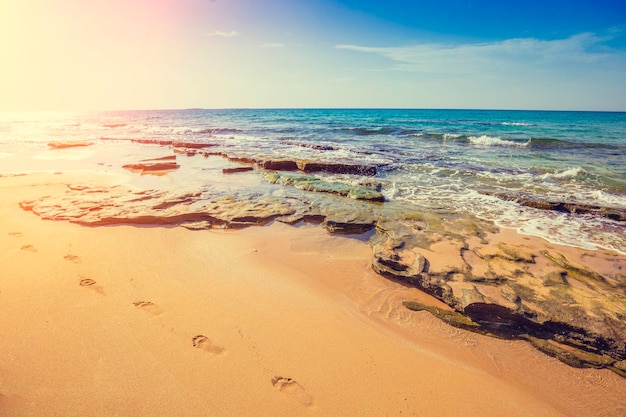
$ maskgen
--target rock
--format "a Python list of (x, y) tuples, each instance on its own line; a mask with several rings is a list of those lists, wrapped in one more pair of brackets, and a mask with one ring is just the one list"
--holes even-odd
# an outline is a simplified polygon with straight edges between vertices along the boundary
[(54, 149), (62, 149), (76, 147), (84, 147), (93, 145), (93, 142), (82, 141), (78, 141), (60, 142), (54, 141), (48, 143), (48, 146)]
[(334, 163), (312, 162), (305, 161), (300, 163), (300, 169), (304, 172), (308, 173), (317, 172), (323, 172), (339, 174), (347, 174), (369, 176), (375, 176), (377, 173), (377, 168), (373, 166), (355, 164), (339, 163)]
[(126, 169), (132, 172), (138, 173), (142, 175), (163, 175), (179, 168), (179, 165), (175, 163), (139, 163), (135, 164), (131, 164), (123, 165), (122, 168)]
[(329, 233), (336, 234), (362, 234), (368, 232), (374, 228), (374, 222), (360, 222), (352, 220), (347, 220), (343, 221), (339, 220), (327, 220), (323, 222), (326, 229)]
[(203, 230), (210, 229), (212, 228), (212, 224), (210, 222), (206, 221), (200, 221), (196, 222), (190, 222), (182, 223), (180, 226), (189, 230)]
[(568, 261), (566, 257), (561, 254), (556, 253), (546, 250), (542, 250), (541, 254), (557, 265), (563, 268), (568, 274), (575, 276), (588, 282), (600, 282), (605, 283), (606, 279), (602, 275), (583, 266)]
[[(541, 250), (543, 246), (518, 248), (510, 244), (490, 243), (487, 237), (483, 241), (467, 236), (462, 244), (441, 246), (437, 241), (437, 236), (445, 235), (453, 239), (464, 239), (459, 235), (449, 234), (448, 230), (459, 230), (454, 221), (442, 221), (437, 228), (430, 230), (419, 220), (406, 219), (399, 221), (378, 221), (376, 235), (372, 240), (373, 255), (372, 266), (375, 271), (384, 276), (410, 284), (434, 296), (452, 308), (456, 313), (445, 317), (446, 322), (459, 321), (454, 325), (467, 328), (468, 319), (473, 330), (502, 337), (527, 339), (536, 346), (571, 365), (580, 366), (605, 367), (619, 373), (618, 363), (626, 359), (626, 291), (615, 283), (617, 278), (609, 280), (601, 274), (568, 259), (558, 252)], [(476, 280), (475, 272), (486, 262), (492, 278)], [(546, 341), (558, 341), (559, 347), (547, 349)], [(560, 268), (546, 273), (545, 268), (550, 263)], [(456, 258), (467, 264), (467, 268), (458, 268)], [(568, 280), (578, 280), (582, 285), (571, 285)], [(439, 266), (431, 267), (430, 255)], [(428, 248), (436, 245), (438, 250), (431, 253)], [(482, 256), (463, 256), (468, 253), (476, 253)], [(447, 273), (441, 265), (451, 265)], [(613, 260), (607, 255), (606, 261), (609, 265)], [(467, 248), (458, 252), (457, 247)], [(442, 262), (437, 258), (443, 258), (448, 261)]]
[(332, 182), (326, 181), (318, 177), (301, 174), (291, 174), (271, 172), (264, 174), (263, 179), (270, 183), (296, 187), (303, 190), (336, 194), (358, 200), (364, 200), (374, 202), (384, 202), (384, 197), (380, 191), (349, 185), (344, 183)]
[(262, 167), (267, 170), (290, 171), (295, 171), (299, 170), (298, 165), (295, 161), (287, 160), (271, 160), (269, 161), (265, 161), (262, 163)]
[[(149, 139), (148, 139), (134, 139), (130, 140), (134, 143), (145, 144), (164, 146), (172, 146), (173, 142), (172, 140)], [(103, 140), (107, 140), (107, 138), (100, 138)], [(116, 139), (110, 139), (113, 140), (118, 140)]]
[(171, 144), (172, 146), (177, 148), (192, 149), (203, 149), (217, 146), (216, 144), (208, 143), (189, 142), (179, 141), (173, 141)]
[(479, 327), (479, 325), (473, 322), (467, 317), (453, 310), (447, 310), (440, 308), (431, 306), (415, 301), (406, 301), (402, 304), (407, 308), (413, 311), (427, 311), (443, 321), (453, 326), (469, 330), (476, 331)]
[(149, 175), (163, 175), (179, 168), (179, 166), (176, 162), (176, 155), (167, 156), (158, 158), (143, 160), (135, 164), (126, 164), (121, 167), (132, 172), (138, 173), (141, 175), (151, 174)]
[(507, 201), (514, 201), (521, 205), (544, 210), (549, 210), (569, 213), (574, 214), (590, 214), (609, 218), (618, 221), (626, 221), (626, 210), (615, 207), (609, 207), (580, 203), (573, 201), (554, 201), (538, 199), (533, 197), (529, 197), (502, 193), (494, 193), (481, 190), (481, 194), (494, 196)]
[(222, 170), (223, 174), (230, 174), (246, 172), (251, 171), (255, 168), (251, 167), (234, 167), (232, 168), (223, 168)]
[(545, 286), (553, 286), (568, 285), (566, 278), (566, 272), (564, 271), (553, 270), (548, 272), (542, 276), (542, 281)]
[(230, 156), (223, 153), (219, 153), (216, 155), (219, 155), (227, 159), (228, 161), (237, 163), (246, 164), (255, 164), (260, 162), (257, 159), (243, 156)]

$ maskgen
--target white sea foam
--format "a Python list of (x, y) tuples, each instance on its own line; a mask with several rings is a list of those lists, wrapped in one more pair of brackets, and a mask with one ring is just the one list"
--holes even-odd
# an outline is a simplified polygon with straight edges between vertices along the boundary
[(530, 126), (530, 124), (529, 123), (517, 122), (502, 122), (501, 124), (505, 126)]
[(530, 144), (530, 140), (523, 142), (518, 142), (510, 140), (501, 139), (500, 137), (495, 137), (484, 135), (480, 136), (472, 136), (468, 137), (468, 141), (474, 145), (489, 146), (512, 147), (525, 147)]
[(611, 194), (601, 190), (595, 190), (590, 193), (592, 198), (600, 205), (605, 205), (626, 207), (626, 195), (619, 195)]
[[(605, 218), (589, 216), (574, 216), (567, 213), (548, 211), (522, 206), (515, 202), (501, 199), (494, 196), (485, 195), (473, 190), (465, 188), (462, 184), (453, 184), (449, 183), (445, 186), (435, 186), (427, 184), (419, 175), (414, 175), (409, 182), (402, 181), (394, 182), (392, 187), (384, 186), (383, 193), (387, 199), (409, 201), (425, 209), (461, 211), (492, 222), (499, 226), (514, 229), (523, 234), (537, 236), (554, 243), (591, 249), (603, 248), (625, 253), (626, 243), (623, 233), (619, 232), (621, 226)], [(608, 195), (608, 200), (613, 196)]]
[(561, 171), (553, 173), (547, 173), (541, 176), (544, 179), (548, 179), (552, 178), (557, 179), (573, 178), (577, 176), (586, 174), (586, 172), (583, 168), (579, 167), (573, 167), (568, 169)]

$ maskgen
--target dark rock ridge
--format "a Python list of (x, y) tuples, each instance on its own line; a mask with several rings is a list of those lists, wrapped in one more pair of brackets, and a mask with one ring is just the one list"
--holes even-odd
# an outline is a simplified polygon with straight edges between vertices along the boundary
[(132, 172), (140, 173), (142, 175), (148, 174), (155, 175), (161, 175), (179, 168), (179, 166), (176, 162), (176, 155), (171, 155), (158, 158), (143, 160), (135, 164), (126, 164), (121, 167)]
[(222, 171), (225, 174), (231, 174), (245, 172), (252, 171), (255, 169), (252, 167), (234, 167), (232, 168), (223, 168)]
[[(151, 139), (131, 139), (130, 141), (134, 143), (147, 144), (172, 147), (176, 153), (185, 154), (189, 156), (198, 154), (206, 157), (211, 156), (220, 156), (225, 158), (232, 162), (255, 165), (267, 170), (288, 171), (301, 171), (305, 173), (315, 173), (319, 172), (337, 174), (346, 174), (364, 176), (375, 176), (377, 173), (377, 167), (373, 165), (368, 165), (349, 162), (328, 162), (301, 160), (279, 159), (263, 159), (255, 158), (239, 155), (230, 154), (224, 151), (216, 150), (212, 151), (206, 149), (219, 147), (219, 144)], [(119, 140), (121, 139), (101, 138), (101, 140)]]
[(524, 206), (545, 210), (557, 211), (574, 214), (590, 214), (603, 217), (622, 222), (626, 221), (626, 210), (614, 207), (609, 207), (580, 203), (573, 201), (557, 201), (543, 200), (525, 196), (514, 195), (505, 193), (494, 193), (481, 191), (482, 194), (494, 196), (507, 201), (513, 201)]
[(283, 160), (270, 160), (257, 163), (266, 170), (289, 171), (301, 171), (305, 173), (314, 173), (321, 172), (337, 174), (347, 174), (363, 176), (375, 176), (377, 173), (377, 169), (375, 166), (347, 163), (333, 163), (306, 161)]

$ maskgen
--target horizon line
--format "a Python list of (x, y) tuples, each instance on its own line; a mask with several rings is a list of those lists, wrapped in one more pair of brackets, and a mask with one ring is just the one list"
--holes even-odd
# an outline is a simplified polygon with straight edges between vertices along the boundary
[(183, 111), (207, 111), (230, 110), (374, 110), (409, 110), (426, 111), (430, 110), (453, 111), (510, 111), (553, 112), (585, 112), (608, 113), (626, 113), (626, 109), (622, 110), (558, 109), (505, 108), (500, 109), (494, 108), (431, 107), (333, 107), (253, 107), (191, 107), (169, 108), (150, 108), (104, 109), (76, 110), (65, 109), (63, 110), (0, 110), (0, 114), (50, 113), (93, 113), (116, 112)]

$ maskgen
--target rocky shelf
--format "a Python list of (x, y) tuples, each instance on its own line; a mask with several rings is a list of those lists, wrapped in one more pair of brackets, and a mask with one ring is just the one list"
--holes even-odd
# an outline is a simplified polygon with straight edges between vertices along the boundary
[(519, 204), (525, 206), (545, 210), (557, 211), (574, 214), (590, 214), (592, 215), (606, 217), (616, 221), (626, 222), (626, 210), (615, 207), (593, 205), (574, 201), (560, 201), (542, 200), (530, 197), (515, 195), (504, 193), (494, 193), (483, 191), (481, 193), (487, 195), (491, 195), (507, 201), (514, 201)]
[[(220, 193), (208, 186), (200, 190), (139, 190), (123, 187), (96, 188), (77, 184), (69, 185), (65, 193), (22, 202), (22, 208), (48, 220), (62, 220), (89, 226), (116, 224), (177, 225), (194, 230), (214, 228), (238, 228), (278, 221), (289, 223), (307, 222), (320, 224), (331, 233), (356, 234), (372, 231), (372, 268), (380, 275), (418, 288), (444, 302), (449, 309), (436, 309), (407, 299), (406, 308), (428, 311), (452, 325), (498, 337), (526, 339), (539, 349), (573, 366), (607, 368), (626, 378), (626, 258), (616, 253), (576, 250), (546, 244), (538, 239), (515, 239), (486, 222), (467, 217), (441, 216), (385, 201), (378, 183), (367, 178), (377, 172), (363, 165), (283, 160), (254, 160), (242, 156), (211, 153), (210, 145), (194, 147), (179, 143), (175, 153), (210, 156), (218, 155), (246, 167), (227, 172), (259, 171), (275, 192), (264, 193), (247, 190)], [(175, 168), (176, 156), (146, 160), (124, 167), (139, 173)], [(330, 178), (313, 176), (312, 172), (354, 175), (353, 181), (335, 183)]]

